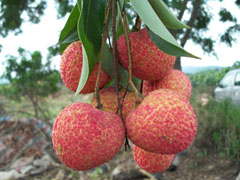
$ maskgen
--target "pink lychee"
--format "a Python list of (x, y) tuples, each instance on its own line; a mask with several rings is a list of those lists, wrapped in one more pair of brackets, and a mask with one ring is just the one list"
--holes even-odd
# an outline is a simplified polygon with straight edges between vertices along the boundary
[[(116, 92), (114, 87), (108, 87), (100, 90), (99, 92), (101, 104), (103, 105), (104, 110), (111, 112), (116, 113), (120, 115), (120, 112), (118, 108), (118, 104)], [(120, 90), (119, 93), (120, 102), (122, 106), (122, 108), (123, 118), (125, 119), (130, 112), (135, 110), (136, 108), (136, 97), (134, 93), (132, 92), (126, 92), (125, 94), (125, 90)], [(95, 96), (94, 96), (91, 102), (92, 106), (96, 107), (97, 106), (97, 102)]]
[[(130, 43), (131, 54), (132, 64), (132, 74), (138, 78), (144, 80), (153, 81), (158, 80), (166, 76), (170, 71), (172, 69), (175, 62), (175, 57), (170, 55), (165, 54), (165, 53), (158, 48), (152, 41), (149, 36), (146, 28), (143, 29), (137, 32), (132, 32), (128, 34)], [(117, 45), (120, 63), (128, 70), (128, 55), (126, 42), (124, 36), (125, 35), (121, 35), (117, 41)]]
[(179, 70), (175, 70), (174, 68), (168, 75), (162, 79), (154, 81), (144, 81), (143, 85), (143, 89), (142, 91), (144, 96), (147, 96), (149, 92), (159, 89), (169, 89), (174, 91), (188, 100), (190, 99), (191, 95), (192, 88), (191, 83), (187, 75), (183, 72)]
[(133, 145), (133, 147), (134, 159), (139, 166), (149, 172), (153, 173), (162, 172), (166, 170), (171, 164), (174, 159), (175, 155), (174, 154), (170, 155), (156, 154), (157, 153), (148, 152), (140, 148), (135, 145)]
[[(61, 78), (66, 86), (68, 88), (72, 91), (75, 92), (77, 89), (81, 75), (82, 69), (83, 60), (82, 51), (82, 44), (80, 41), (76, 41), (72, 43), (64, 50), (64, 51), (61, 57), (60, 70)], [(91, 93), (95, 91), (95, 87), (97, 76), (98, 69), (99, 65), (97, 62), (92, 72), (90, 75), (84, 87), (80, 92), (80, 94), (86, 94)], [(99, 89), (100, 88), (102, 88), (110, 79), (110, 75), (109, 77), (103, 69), (102, 68), (100, 75)]]
[(93, 168), (102, 164), (110, 160), (117, 154), (121, 147), (123, 143), (125, 136), (125, 130), (121, 119), (116, 114), (102, 111), (93, 107), (89, 104), (85, 103), (75, 103), (66, 107), (58, 116), (54, 123), (52, 135), (53, 146), (59, 159), (67, 166), (75, 170), (87, 170)]
[(139, 147), (147, 151), (155, 153), (166, 154), (176, 154), (182, 151), (188, 147), (194, 139), (196, 132), (197, 128), (197, 124), (196, 117), (191, 106), (190, 105), (187, 100), (184, 99), (176, 93), (168, 89), (161, 89), (150, 92), (144, 99), (134, 112), (130, 113), (125, 120), (128, 137), (129, 137), (131, 141)]

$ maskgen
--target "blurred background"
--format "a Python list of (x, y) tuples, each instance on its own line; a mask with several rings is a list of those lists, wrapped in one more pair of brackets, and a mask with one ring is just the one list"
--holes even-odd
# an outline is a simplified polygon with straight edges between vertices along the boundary
[[(218, 180), (240, 180), (240, 71), (232, 71), (240, 68), (239, 46), (240, 24), (240, 1), (212, 0), (163, 0), (178, 18), (193, 28), (175, 31), (169, 30), (173, 35), (186, 50), (203, 58), (199, 60), (188, 58), (178, 58), (175, 68), (180, 69), (187, 74), (191, 81), (193, 89), (190, 102), (197, 116), (198, 124), (198, 131), (194, 142), (187, 150), (180, 154), (170, 169), (160, 174), (150, 174), (140, 170), (134, 163), (131, 150), (126, 152), (122, 150), (114, 159), (100, 167), (84, 172), (76, 172), (66, 167), (59, 162), (52, 148), (51, 139), (51, 131), (53, 122), (60, 111), (68, 105), (74, 102), (89, 102), (92, 95), (82, 95), (74, 96), (74, 93), (65, 88), (60, 79), (59, 66), (61, 57), (58, 53), (58, 37), (76, 1), (72, 0), (57, 0), (53, 1), (39, 0), (0, 0), (0, 7), (0, 177), (7, 179), (42, 179), (61, 180), (116, 179), (120, 180), (135, 179), (163, 179), (186, 180), (190, 179), (199, 180), (205, 179)], [(127, 5), (129, 23), (133, 24), (136, 17), (131, 12), (131, 6)]]

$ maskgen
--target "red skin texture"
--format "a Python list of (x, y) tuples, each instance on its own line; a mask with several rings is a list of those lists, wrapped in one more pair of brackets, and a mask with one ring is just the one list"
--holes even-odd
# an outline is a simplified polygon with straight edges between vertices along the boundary
[(190, 100), (192, 88), (191, 83), (187, 75), (184, 73), (182, 71), (173, 69), (167, 76), (162, 79), (155, 81), (144, 81), (142, 90), (143, 96), (147, 96), (149, 92), (159, 89), (169, 89), (177, 93), (189, 101)]
[(131, 141), (139, 147), (147, 151), (155, 153), (166, 154), (176, 154), (182, 151), (188, 147), (191, 143), (196, 135), (197, 125), (196, 117), (188, 101), (184, 99), (176, 93), (170, 90), (166, 89), (161, 89), (150, 92), (147, 97), (145, 97), (141, 104), (137, 107), (135, 111), (129, 114), (125, 121), (128, 136)]
[(162, 172), (166, 170), (171, 164), (174, 159), (175, 155), (174, 154), (170, 155), (157, 154), (155, 153), (148, 152), (140, 148), (135, 145), (133, 145), (133, 149), (134, 159), (139, 166), (149, 172), (153, 173)]
[(117, 154), (121, 147), (124, 141), (125, 136), (125, 132), (123, 124), (121, 119), (116, 114), (102, 111), (93, 107), (89, 104), (85, 103), (75, 103), (66, 107), (58, 116), (54, 123), (52, 135), (53, 146), (59, 159), (67, 166), (75, 170), (88, 170), (100, 165), (110, 160)]
[[(146, 28), (143, 29), (137, 32), (132, 32), (128, 34), (130, 43), (131, 54), (132, 64), (132, 74), (138, 78), (144, 80), (153, 81), (158, 80), (166, 76), (170, 71), (172, 69), (175, 62), (175, 57), (173, 56), (168, 55), (161, 51), (152, 41), (149, 36)], [(124, 35), (121, 35), (117, 41), (117, 45), (119, 58), (119, 62), (121, 63), (124, 68), (128, 70), (128, 57), (126, 41), (125, 40)]]
[[(61, 57), (60, 70), (61, 78), (67, 88), (74, 92), (77, 90), (78, 85), (81, 75), (83, 61), (82, 50), (82, 44), (80, 41), (76, 41), (72, 43), (71, 43), (64, 51)], [(97, 62), (96, 64), (84, 87), (80, 92), (80, 94), (86, 94), (91, 93), (95, 91), (95, 86), (97, 77), (97, 73), (99, 64)], [(102, 88), (110, 79), (110, 75), (109, 77), (103, 69), (101, 71), (100, 77), (99, 88)]]
[[(108, 87), (99, 91), (100, 99), (101, 103), (103, 106), (104, 110), (108, 111), (109, 112), (117, 113), (118, 111), (118, 115), (120, 115), (120, 111), (118, 109), (118, 104), (117, 99), (116, 92), (114, 87)], [(121, 104), (123, 103), (122, 110), (123, 118), (125, 119), (129, 113), (135, 110), (136, 108), (136, 98), (134, 93), (133, 92), (129, 92), (124, 96), (125, 93), (125, 92), (126, 91), (122, 90), (120, 91), (119, 92), (119, 96)], [(97, 106), (97, 102), (95, 97), (95, 95), (91, 101), (92, 106), (96, 107)], [(123, 96), (124, 98), (123, 100)]]

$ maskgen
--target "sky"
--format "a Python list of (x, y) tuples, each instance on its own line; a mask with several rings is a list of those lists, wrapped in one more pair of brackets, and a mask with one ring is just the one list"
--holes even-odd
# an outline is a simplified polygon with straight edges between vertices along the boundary
[[(41, 22), (38, 24), (24, 23), (22, 26), (23, 33), (16, 36), (10, 33), (6, 38), (0, 38), (0, 43), (3, 46), (2, 51), (0, 54), (0, 76), (4, 70), (4, 66), (2, 63), (6, 59), (5, 55), (11, 55), (18, 56), (17, 49), (21, 47), (31, 52), (36, 50), (40, 50), (45, 60), (48, 52), (47, 48), (57, 43), (58, 41), (59, 34), (65, 23), (67, 19), (67, 17), (63, 19), (57, 19), (57, 14), (55, 6), (53, 1), (48, 1), (48, 7), (45, 12), (45, 15), (41, 18)], [(182, 66), (231, 66), (236, 60), (240, 60), (239, 51), (239, 47), (238, 42), (233, 44), (231, 48), (222, 43), (220, 44), (216, 44), (215, 48), (218, 58), (218, 59), (214, 56), (209, 55), (203, 53), (200, 46), (195, 45), (190, 41), (188, 41), (184, 48), (188, 51), (202, 58), (201, 60), (190, 58), (182, 58)], [(215, 13), (213, 22), (209, 25), (209, 29), (208, 35), (214, 39), (219, 39), (219, 33), (223, 33), (226, 28), (230, 24), (219, 23), (217, 13), (221, 7), (219, 5), (219, 1), (210, 1), (210, 6)], [(238, 17), (240, 17), (236, 15), (239, 14), (240, 10), (234, 5), (233, 0), (230, 4), (229, 1), (224, 1), (221, 5), (228, 9), (231, 9), (232, 14)], [(59, 70), (60, 56), (58, 55), (52, 60), (55, 68)], [(240, 20), (238, 18), (238, 23)]]

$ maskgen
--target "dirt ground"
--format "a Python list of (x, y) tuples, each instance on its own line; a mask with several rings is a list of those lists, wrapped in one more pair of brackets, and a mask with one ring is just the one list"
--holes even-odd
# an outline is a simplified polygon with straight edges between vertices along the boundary
[(189, 151), (187, 155), (181, 157), (181, 161), (179, 166), (178, 166), (177, 170), (172, 172), (166, 171), (163, 174), (163, 180), (236, 180), (237, 175), (240, 171), (240, 167), (236, 165), (233, 165), (230, 161), (225, 158), (215, 154), (207, 154), (203, 153), (200, 149), (196, 150), (197, 149), (190, 151)]
[[(237, 177), (240, 171), (240, 165), (235, 165), (225, 158), (215, 154), (209, 154), (199, 149), (190, 148), (185, 155), (180, 156), (180, 162), (175, 171), (166, 171), (162, 173), (157, 175), (146, 173), (139, 168), (134, 161), (132, 151), (124, 152), (119, 153), (113, 160), (104, 165), (107, 169), (106, 172), (96, 170), (81, 172), (72, 171), (61, 164), (58, 168), (53, 168), (50, 170), (38, 175), (30, 178), (36, 180), (44, 179), (55, 180), (236, 180)], [(114, 175), (117, 168), (120, 174)], [(103, 165), (101, 169), (104, 169)]]
[[(221, 155), (213, 153), (210, 149), (206, 150), (199, 147), (197, 149), (193, 144), (187, 151), (184, 155), (180, 156), (180, 162), (175, 171), (166, 171), (160, 174), (156, 175), (150, 174), (143, 171), (136, 164), (133, 159), (133, 155), (131, 149), (127, 152), (122, 151), (115, 156), (111, 161), (102, 166), (89, 171), (81, 172), (74, 171), (68, 168), (59, 162), (50, 144), (46, 150), (44, 149), (43, 155), (37, 155), (39, 156), (43, 156), (45, 152), (49, 154), (55, 162), (54, 165), (50, 166), (43, 172), (34, 176), (30, 175), (26, 176), (21, 180), (160, 180), (228, 180), (236, 180), (236, 178), (240, 172), (240, 164), (236, 165), (225, 157)], [(51, 106), (56, 108), (53, 113), (59, 112), (61, 108), (65, 107), (65, 104), (69, 103), (68, 101), (77, 101), (73, 98), (69, 100), (69, 97), (64, 96), (67, 100), (61, 97), (61, 103), (58, 99), (51, 100)], [(4, 134), (9, 138), (7, 131), (9, 130), (3, 127), (0, 134), (2, 138)], [(28, 132), (26, 124), (21, 129), (17, 128), (18, 131)], [(45, 127), (38, 122), (34, 124), (37, 128), (38, 126)], [(13, 125), (7, 127), (13, 131)], [(50, 141), (46, 141), (46, 144), (50, 143)], [(18, 107), (14, 105), (16, 104), (12, 104), (13, 107)], [(46, 127), (45, 130), (49, 130)]]

